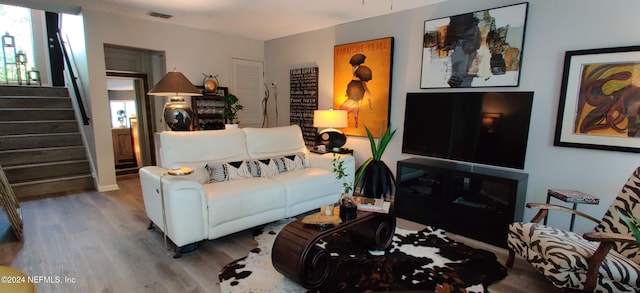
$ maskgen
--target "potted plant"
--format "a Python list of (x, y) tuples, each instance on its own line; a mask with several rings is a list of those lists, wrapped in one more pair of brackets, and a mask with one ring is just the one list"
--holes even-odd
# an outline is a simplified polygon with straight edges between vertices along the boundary
[(223, 109), (222, 116), (228, 123), (237, 125), (238, 121), (237, 111), (243, 110), (243, 106), (238, 103), (238, 97), (233, 94), (226, 94), (222, 99), (223, 103), (225, 104), (225, 108)]
[(338, 203), (340, 207), (340, 218), (345, 221), (348, 220), (355, 219), (357, 214), (357, 205), (354, 200), (351, 192), (353, 189), (352, 183), (347, 182), (347, 176), (344, 165), (344, 161), (342, 161), (340, 156), (337, 156), (334, 152), (332, 163), (332, 170), (335, 175), (336, 180), (342, 183), (343, 191), (339, 200)]
[(120, 124), (120, 127), (124, 128), (125, 126), (126, 128), (126, 111), (121, 109), (116, 112), (117, 116), (117, 120)]
[(391, 131), (389, 127), (383, 133), (384, 127), (381, 128), (380, 134), (377, 145), (369, 129), (365, 125), (365, 129), (371, 146), (372, 157), (368, 158), (357, 170), (354, 183), (360, 187), (359, 192), (362, 196), (384, 199), (387, 194), (395, 192), (395, 178), (392, 172), (386, 164), (381, 159), (382, 156), (389, 142), (397, 130)]

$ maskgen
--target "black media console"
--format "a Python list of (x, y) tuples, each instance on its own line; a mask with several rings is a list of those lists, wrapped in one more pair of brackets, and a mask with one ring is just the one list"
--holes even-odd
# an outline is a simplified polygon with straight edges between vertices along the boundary
[(412, 158), (398, 161), (396, 174), (397, 190), (395, 197), (395, 207), (397, 216), (485, 242), (502, 247), (506, 247), (506, 239), (509, 224), (515, 221), (522, 221), (528, 174), (515, 171), (503, 170), (486, 167), (481, 167), (468, 164), (423, 158)]

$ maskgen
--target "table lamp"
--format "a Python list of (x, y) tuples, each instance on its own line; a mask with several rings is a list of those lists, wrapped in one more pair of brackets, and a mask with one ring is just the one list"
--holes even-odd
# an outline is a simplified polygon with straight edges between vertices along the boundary
[(348, 127), (348, 114), (346, 110), (336, 110), (331, 109), (327, 110), (314, 110), (314, 119), (313, 126), (317, 128), (326, 128), (316, 134), (316, 145), (325, 145), (328, 149), (339, 148), (343, 146), (346, 142), (346, 137), (341, 131), (335, 128), (344, 128)]
[(154, 96), (167, 96), (171, 97), (169, 102), (165, 103), (163, 111), (163, 121), (172, 131), (188, 131), (193, 130), (193, 112), (190, 106), (187, 104), (182, 96), (199, 96), (203, 94), (181, 73), (179, 72), (175, 71), (166, 74), (147, 94)]

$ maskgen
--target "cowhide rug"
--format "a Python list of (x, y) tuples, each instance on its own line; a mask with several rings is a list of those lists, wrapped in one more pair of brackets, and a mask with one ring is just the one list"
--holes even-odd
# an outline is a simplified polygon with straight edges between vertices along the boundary
[[(416, 290), (428, 290), (438, 292), (488, 292), (487, 286), (506, 277), (508, 271), (497, 260), (494, 254), (484, 250), (471, 248), (462, 243), (446, 238), (444, 230), (428, 227), (421, 231), (412, 231), (396, 228), (392, 245), (385, 251), (368, 251), (351, 242), (347, 233), (335, 233), (322, 244), (329, 250), (336, 266), (320, 292), (350, 292)], [(225, 266), (219, 274), (221, 292), (311, 292), (286, 278), (274, 269), (271, 263), (271, 249), (277, 234), (291, 219), (286, 219), (267, 225), (253, 234), (259, 246), (250, 252), (248, 256), (237, 260)]]

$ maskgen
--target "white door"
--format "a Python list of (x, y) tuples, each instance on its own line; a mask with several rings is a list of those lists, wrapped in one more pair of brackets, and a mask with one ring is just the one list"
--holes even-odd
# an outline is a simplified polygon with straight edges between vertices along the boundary
[(231, 92), (237, 96), (240, 104), (244, 106), (244, 110), (238, 112), (238, 118), (242, 127), (261, 127), (263, 118), (262, 101), (264, 97), (264, 80), (263, 71), (264, 65), (263, 61), (240, 59), (232, 58), (233, 78)]

